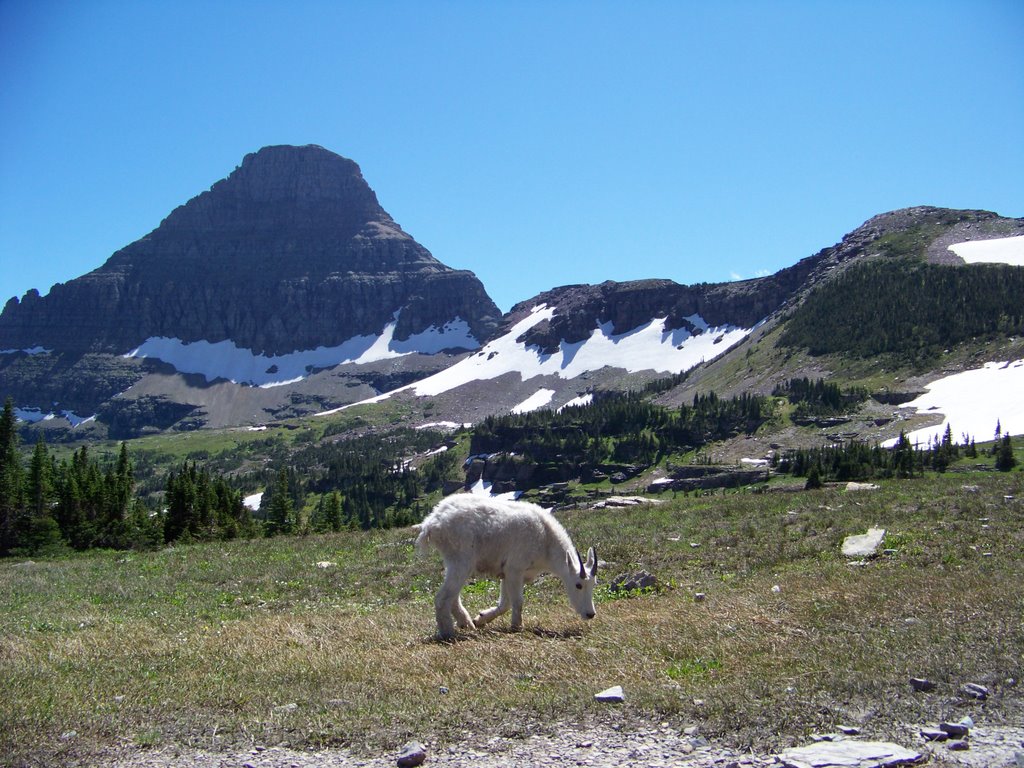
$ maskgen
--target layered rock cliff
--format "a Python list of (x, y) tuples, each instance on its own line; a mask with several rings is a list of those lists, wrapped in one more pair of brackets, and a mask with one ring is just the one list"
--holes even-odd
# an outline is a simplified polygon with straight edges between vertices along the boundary
[(0, 316), (0, 349), (44, 348), (74, 354), (97, 352), (124, 354), (150, 337), (232, 342), (238, 347), (269, 355), (337, 345), (355, 336), (379, 335), (397, 314), (396, 342), (460, 318), (479, 342), (491, 334), (502, 315), (472, 272), (447, 268), (402, 229), (379, 204), (356, 163), (317, 146), (273, 146), (246, 156), (240, 167), (210, 189), (171, 212), (156, 230), (112, 255), (101, 267), (79, 278), (54, 286), (46, 297), (32, 290), (20, 300), (10, 299)]

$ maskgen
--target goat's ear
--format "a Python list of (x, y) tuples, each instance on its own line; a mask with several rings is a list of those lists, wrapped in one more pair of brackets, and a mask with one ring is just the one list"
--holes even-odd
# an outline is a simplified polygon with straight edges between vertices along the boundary
[(567, 567), (571, 570), (575, 570), (576, 565), (570, 552), (566, 552), (565, 556), (566, 562)]
[(586, 563), (586, 567), (587, 571), (592, 578), (597, 575), (597, 558), (595, 549), (592, 546), (588, 551)]

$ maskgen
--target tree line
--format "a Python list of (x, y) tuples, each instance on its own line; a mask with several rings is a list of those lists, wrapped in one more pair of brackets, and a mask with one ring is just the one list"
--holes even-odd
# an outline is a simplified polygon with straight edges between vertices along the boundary
[(577, 474), (605, 463), (654, 464), (666, 453), (690, 451), (712, 441), (754, 431), (771, 416), (772, 404), (768, 398), (747, 394), (728, 399), (719, 398), (714, 392), (696, 394), (691, 404), (668, 408), (651, 403), (638, 392), (598, 394), (589, 405), (565, 408), (558, 411), (544, 409), (522, 414), (488, 416), (473, 429), (471, 454), (485, 454), (501, 451), (514, 452), (538, 464), (559, 463), (576, 468)]
[(854, 266), (820, 286), (792, 313), (780, 338), (780, 345), (805, 348), (813, 355), (844, 353), (864, 358), (880, 355), (890, 355), (898, 362), (922, 367), (937, 358), (945, 348), (974, 339), (1000, 338), (1024, 333), (1024, 268), (1009, 265), (981, 264), (959, 267), (934, 265), (904, 258), (871, 260)]
[(813, 380), (807, 377), (791, 379), (774, 387), (772, 395), (776, 397), (784, 397), (796, 407), (790, 417), (795, 421), (804, 418), (824, 416), (834, 416), (845, 412), (849, 408), (862, 402), (870, 395), (865, 387), (857, 387), (841, 388), (838, 384), (827, 382), (820, 378)]
[[(962, 435), (962, 444), (954, 442), (951, 426), (947, 426), (942, 438), (933, 438), (927, 445), (913, 444), (902, 431), (893, 447), (887, 448), (861, 441), (850, 441), (842, 444), (814, 448), (789, 450), (774, 462), (773, 468), (778, 472), (807, 478), (807, 487), (819, 487), (823, 482), (834, 481), (841, 482), (891, 478), (903, 479), (923, 476), (926, 471), (945, 472), (953, 462), (961, 458), (978, 458), (979, 452), (974, 439), (967, 435)], [(1010, 471), (1017, 465), (1010, 434), (1001, 434), (998, 425), (996, 439), (989, 452), (998, 471)]]

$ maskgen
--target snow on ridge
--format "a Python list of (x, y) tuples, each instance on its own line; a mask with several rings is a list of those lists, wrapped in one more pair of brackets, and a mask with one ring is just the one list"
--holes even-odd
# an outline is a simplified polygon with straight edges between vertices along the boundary
[[(977, 441), (986, 441), (993, 438), (997, 421), (1003, 434), (1024, 434), (1024, 402), (1019, 393), (1024, 391), (1024, 359), (1014, 361), (988, 362), (981, 368), (968, 370), (939, 379), (926, 386), (926, 393), (901, 407), (916, 409), (917, 413), (928, 412), (942, 414), (944, 418), (941, 424), (916, 430), (906, 435), (911, 443), (926, 445), (934, 439), (941, 440), (948, 426), (951, 430), (954, 442), (961, 442), (964, 433)], [(896, 444), (897, 438), (883, 442), (883, 447), (891, 447)]]
[(259, 511), (264, 493), (265, 492), (259, 492), (247, 496), (243, 498), (243, 505), (251, 511)]
[(588, 339), (571, 343), (562, 341), (556, 354), (545, 354), (539, 347), (523, 345), (516, 340), (530, 328), (554, 316), (555, 308), (542, 304), (533, 308), (528, 316), (519, 321), (504, 335), (489, 342), (475, 353), (429, 377), (380, 395), (321, 413), (327, 415), (355, 406), (379, 402), (400, 391), (409, 391), (418, 396), (436, 396), (474, 381), (491, 380), (510, 373), (518, 373), (522, 381), (545, 375), (555, 375), (566, 380), (575, 378), (586, 372), (606, 367), (621, 368), (629, 372), (648, 370), (672, 374), (688, 370), (723, 353), (754, 330), (732, 326), (710, 327), (698, 314), (686, 319), (695, 327), (706, 330), (694, 336), (685, 328), (669, 329), (666, 318), (656, 318), (643, 325), (621, 334), (613, 334), (611, 322), (596, 326)]
[(379, 336), (369, 335), (355, 336), (338, 345), (277, 355), (256, 354), (228, 340), (217, 342), (204, 341), (184, 342), (177, 338), (151, 337), (123, 357), (155, 358), (170, 364), (179, 372), (202, 375), (209, 381), (220, 379), (267, 388), (295, 383), (309, 376), (314, 369), (328, 368), (344, 363), (362, 364), (416, 353), (435, 354), (447, 348), (477, 349), (480, 344), (473, 336), (466, 321), (456, 317), (440, 328), (433, 326), (404, 340), (395, 340), (393, 336), (398, 317), (398, 311)]
[(519, 373), (524, 381), (540, 375), (556, 375), (563, 379), (573, 379), (586, 372), (606, 367), (621, 368), (631, 373), (646, 370), (668, 373), (680, 373), (717, 356), (745, 337), (751, 330), (732, 326), (710, 327), (697, 315), (694, 325), (708, 327), (703, 333), (692, 335), (688, 329), (667, 329), (665, 318), (655, 318), (646, 324), (621, 334), (614, 334), (611, 323), (605, 323), (595, 328), (588, 339), (571, 343), (562, 341), (556, 354), (545, 354), (536, 346), (528, 347), (516, 341), (526, 330), (553, 315), (554, 310), (544, 307), (537, 309), (503, 336), (493, 340), (473, 355), (432, 376), (408, 386), (419, 396), (436, 395), (475, 380), (489, 380), (508, 373)]
[(1004, 263), (1019, 266), (1024, 266), (1024, 236), (1010, 237), (962, 242), (951, 245), (947, 248), (968, 263)]

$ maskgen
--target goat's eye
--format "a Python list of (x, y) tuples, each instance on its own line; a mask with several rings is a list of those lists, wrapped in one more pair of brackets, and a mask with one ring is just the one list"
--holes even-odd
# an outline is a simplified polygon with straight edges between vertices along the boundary
[(577, 589), (582, 589), (582, 585), (583, 586), (581, 583), (577, 583), (576, 586)]

